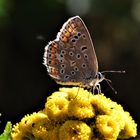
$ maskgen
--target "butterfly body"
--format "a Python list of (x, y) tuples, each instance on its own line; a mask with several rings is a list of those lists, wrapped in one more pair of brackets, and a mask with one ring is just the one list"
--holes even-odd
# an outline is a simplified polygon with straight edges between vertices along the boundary
[(90, 35), (86, 26), (82, 20), (79, 16), (76, 16), (71, 18), (66, 22), (65, 22), (61, 30), (60, 31), (57, 35), (56, 39), (48, 43), (48, 44), (45, 48), (44, 59), (44, 63), (47, 68), (47, 70), (49, 74), (57, 83), (65, 85), (71, 85), (85, 87), (91, 87), (95, 88), (104, 78), (104, 76), (99, 72), (98, 71), (98, 64), (96, 55), (92, 41)]

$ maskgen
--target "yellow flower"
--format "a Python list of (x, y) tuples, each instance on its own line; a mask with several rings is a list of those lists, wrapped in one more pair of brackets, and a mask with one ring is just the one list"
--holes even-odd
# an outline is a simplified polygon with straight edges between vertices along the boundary
[(125, 125), (124, 128), (120, 133), (120, 134), (119, 138), (123, 138), (126, 139), (132, 137), (136, 137), (137, 133), (137, 125), (134, 121), (130, 115), (130, 113), (128, 112), (124, 112), (124, 116), (123, 114), (124, 118)]
[(59, 129), (61, 125), (59, 125), (61, 124), (57, 125), (52, 129), (48, 131), (48, 139), (46, 140), (60, 140), (59, 137)]
[(113, 107), (109, 115), (113, 118), (115, 119), (118, 124), (120, 128), (120, 130), (124, 129), (125, 123), (124, 119), (125, 121), (124, 115), (124, 111), (121, 106), (116, 104), (116, 106), (114, 106), (114, 109)]
[(58, 92), (51, 93), (53, 94), (46, 99), (48, 100), (52, 98), (64, 98), (68, 99), (69, 94), (66, 92), (57, 91)]
[(87, 92), (89, 91), (82, 89), (84, 88), (77, 87), (73, 87), (71, 88), (62, 88), (58, 89), (61, 91), (59, 92), (64, 92), (68, 94), (68, 97), (67, 97), (69, 101), (73, 100), (77, 98), (81, 98), (88, 99), (90, 102), (91, 97), (93, 96), (91, 92)]
[(73, 100), (69, 103), (68, 114), (70, 117), (78, 118), (79, 120), (91, 118), (95, 116), (95, 111), (92, 105), (89, 101), (89, 99), (85, 98), (78, 98), (79, 96)]
[(68, 108), (69, 102), (66, 98), (62, 97), (63, 98), (59, 97), (61, 98), (57, 97), (53, 97), (52, 95), (52, 98), (49, 98), (46, 103), (45, 106), (44, 112), (48, 115), (49, 118), (55, 120), (55, 121), (59, 120), (63, 120), (66, 119), (66, 118), (68, 114)]
[(48, 136), (48, 132), (46, 128), (43, 126), (39, 125), (37, 126), (36, 126), (32, 128), (32, 132), (33, 136), (37, 139), (47, 140)]
[(120, 131), (119, 126), (115, 119), (112, 117), (108, 115), (98, 115), (96, 118), (96, 127), (100, 134), (103, 135), (104, 139), (109, 140), (107, 139), (112, 139), (116, 140), (118, 136)]
[(26, 115), (21, 121), (19, 124), (19, 129), (24, 132), (24, 131), (29, 132), (31, 132), (32, 128), (36, 125), (43, 125), (41, 124), (46, 125), (44, 124), (49, 122), (48, 116), (46, 114), (38, 112), (39, 113), (34, 113), (30, 115)]
[(93, 95), (91, 102), (92, 104), (95, 108), (96, 109), (98, 114), (106, 115), (104, 114), (108, 115), (106, 114), (111, 114), (112, 110), (113, 109), (114, 109), (115, 104), (116, 106), (115, 102), (111, 101), (111, 99), (110, 98), (106, 98), (103, 94), (96, 94), (98, 95)]
[(17, 123), (13, 126), (11, 135), (14, 140), (21, 140), (23, 136), (22, 133), (23, 132), (19, 130), (19, 123)]
[[(12, 136), (13, 140), (18, 140), (16, 139), (20, 140), (21, 138), (21, 140), (25, 138), (30, 138), (34, 137), (33, 133), (34, 127), (36, 127), (38, 131), (38, 126), (42, 126), (46, 128), (45, 129), (49, 128), (51, 127), (51, 123), (46, 114), (39, 112), (38, 113), (34, 113), (30, 115), (27, 115), (21, 120), (22, 121), (13, 126), (12, 132)], [(35, 135), (35, 130), (34, 133)]]
[(81, 121), (71, 120), (69, 120), (65, 122), (60, 128), (59, 132), (59, 136), (60, 140), (90, 140), (93, 134), (92, 135), (92, 131), (90, 127), (85, 123)]
[(12, 133), (12, 139), (15, 140), (31, 139), (44, 140), (117, 140), (117, 138), (126, 139), (137, 136), (137, 125), (132, 118), (129, 113), (124, 111), (123, 107), (110, 99), (101, 94), (94, 95), (80, 87), (74, 87), (72, 88), (62, 88), (58, 91), (53, 93), (52, 95), (48, 97), (45, 106), (45, 108), (37, 113), (34, 113), (30, 115), (26, 115), (20, 122), (13, 126)]

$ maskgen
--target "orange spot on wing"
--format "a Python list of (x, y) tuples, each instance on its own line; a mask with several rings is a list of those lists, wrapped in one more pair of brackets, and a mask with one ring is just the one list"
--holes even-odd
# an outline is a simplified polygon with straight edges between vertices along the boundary
[(52, 44), (54, 48), (55, 46), (56, 50), (58, 48), (58, 44), (54, 42)]
[(67, 31), (63, 34), (67, 37), (70, 37), (70, 32)]
[(52, 53), (51, 56), (52, 59), (55, 59), (56, 58), (56, 54), (54, 53)]
[(56, 64), (56, 60), (54, 58), (51, 62), (51, 65), (55, 65)]
[(71, 26), (73, 28), (77, 27), (76, 26), (76, 24), (72, 23)]
[(67, 42), (68, 40), (66, 36), (62, 35), (61, 38), (61, 39), (63, 42)]
[(71, 26), (68, 28), (69, 33), (70, 31), (70, 34), (73, 30)]
[(53, 77), (57, 77), (58, 75), (58, 70), (54, 68), (52, 68), (50, 69), (50, 73)]
[(75, 34), (76, 32), (77, 34), (77, 29), (76, 28), (71, 32)]
[(52, 47), (51, 53), (54, 54), (52, 53), (56, 53), (56, 48), (54, 47)]

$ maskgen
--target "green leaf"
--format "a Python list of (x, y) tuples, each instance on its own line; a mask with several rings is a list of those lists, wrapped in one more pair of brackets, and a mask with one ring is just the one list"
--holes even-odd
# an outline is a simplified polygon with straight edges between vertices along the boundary
[(7, 124), (6, 124), (4, 132), (0, 135), (0, 140), (11, 140), (11, 130), (12, 126), (11, 122), (7, 122)]

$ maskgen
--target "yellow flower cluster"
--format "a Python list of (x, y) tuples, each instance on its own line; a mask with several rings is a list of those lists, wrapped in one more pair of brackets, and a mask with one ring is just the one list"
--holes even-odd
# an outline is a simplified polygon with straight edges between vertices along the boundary
[(30, 139), (41, 140), (116, 140), (117, 138), (122, 139), (127, 139), (131, 137), (135, 137), (137, 134), (137, 125), (132, 118), (128, 112), (124, 111), (122, 106), (105, 97), (103, 94), (99, 94), (95, 95), (82, 88), (76, 87), (71, 88), (60, 88), (60, 90), (54, 93), (50, 96), (47, 99), (44, 110), (34, 113), (30, 115), (26, 115), (20, 122), (13, 126), (12, 133), (12, 140), (22, 140), (26, 139), (26, 140)]

